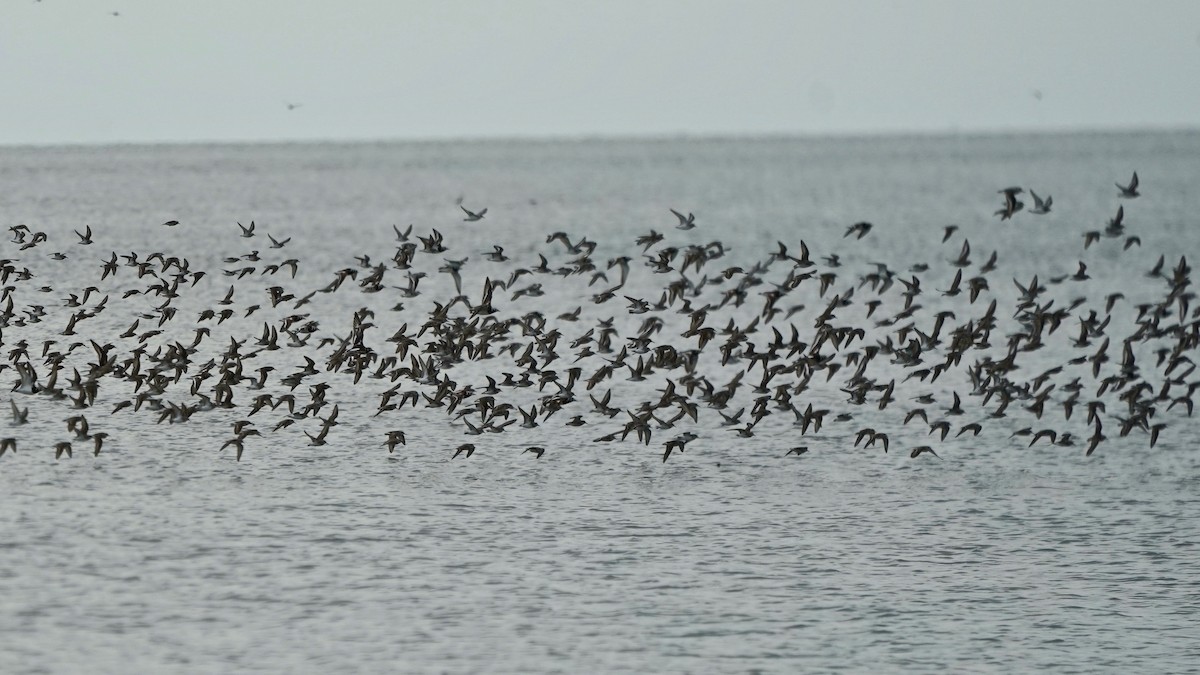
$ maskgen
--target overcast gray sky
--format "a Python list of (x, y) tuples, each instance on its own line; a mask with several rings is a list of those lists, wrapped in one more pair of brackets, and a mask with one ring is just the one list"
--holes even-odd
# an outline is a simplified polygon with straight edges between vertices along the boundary
[(1036, 1), (607, 0), (590, 2), (535, 0), (406, 2), (399, 0), (40, 0), (1, 0), (0, 13), (0, 144), (230, 139), (237, 140), (656, 134), (870, 133), (896, 131), (1161, 127), (1196, 127), (1200, 121), (1200, 2)]

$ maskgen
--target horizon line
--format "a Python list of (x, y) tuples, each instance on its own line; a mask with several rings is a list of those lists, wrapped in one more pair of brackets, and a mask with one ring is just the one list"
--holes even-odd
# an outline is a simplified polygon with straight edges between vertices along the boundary
[(221, 145), (236, 146), (301, 145), (343, 144), (348, 145), (487, 143), (656, 142), (707, 141), (848, 140), (926, 138), (982, 138), (1002, 136), (1099, 135), (1200, 133), (1200, 124), (1162, 125), (1067, 126), (1061, 127), (988, 127), (972, 128), (856, 130), (813, 132), (804, 131), (702, 132), (682, 131), (678, 132), (580, 133), (524, 134), (520, 133), (411, 136), (380, 136), (245, 138), (238, 137), (181, 139), (39, 141), (11, 143), (0, 141), (0, 148), (11, 150), (128, 147)]

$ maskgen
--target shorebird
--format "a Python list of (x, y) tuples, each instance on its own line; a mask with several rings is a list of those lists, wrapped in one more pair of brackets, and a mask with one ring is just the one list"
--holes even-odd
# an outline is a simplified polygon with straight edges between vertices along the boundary
[(221, 446), (220, 450), (224, 450), (226, 447), (233, 446), (236, 451), (235, 461), (239, 462), (244, 451), (244, 438), (239, 436), (227, 441)]
[(1112, 237), (1122, 236), (1124, 229), (1124, 211), (1123, 206), (1119, 206), (1117, 212), (1113, 218), (1108, 221), (1105, 231), (1105, 235)]
[(457, 458), (461, 454), (465, 454), (465, 458), (470, 458), (473, 454), (475, 450), (475, 445), (470, 443), (464, 443), (456, 448), (454, 453), (451, 459)]
[(1032, 189), (1029, 191), (1034, 202), (1034, 206), (1030, 211), (1030, 213), (1040, 215), (1045, 214), (1050, 212), (1052, 203), (1052, 196), (1048, 195), (1043, 201)]
[(1137, 172), (1134, 171), (1128, 185), (1124, 186), (1116, 184), (1122, 198), (1135, 198), (1141, 195), (1138, 190), (1139, 181)]
[(389, 454), (393, 453), (397, 445), (406, 445), (406, 440), (404, 432), (401, 429), (387, 432), (387, 439), (384, 444), (388, 449)]
[(978, 423), (970, 423), (962, 427), (956, 435), (956, 438), (970, 431), (977, 438), (982, 430), (982, 425)]
[(545, 448), (538, 446), (529, 446), (521, 453), (532, 453), (535, 455), (535, 459), (540, 459), (545, 452)]
[(673, 208), (669, 211), (676, 216), (679, 222), (676, 227), (677, 229), (688, 230), (695, 228), (695, 216), (689, 212), (686, 216)]
[(1022, 193), (1023, 189), (1019, 187), (1008, 187), (997, 192), (1004, 195), (1005, 203), (1003, 207), (996, 211), (994, 215), (999, 215), (1002, 221), (1010, 219), (1015, 213), (1021, 210), (1024, 206), (1023, 202), (1016, 199), (1017, 195)]
[(36, 372), (31, 364), (26, 362), (17, 363), (13, 366), (17, 371), (19, 378), (18, 382), (13, 386), (13, 391), (22, 394), (33, 394), (38, 393), (41, 389), (37, 382), (37, 376)]
[(236, 451), (235, 461), (240, 462), (244, 449), (244, 440), (250, 436), (259, 436), (263, 435), (258, 430), (252, 429), (244, 429), (236, 434), (235, 437), (225, 442), (218, 451), (219, 452), (230, 446), (234, 447)]
[(1058, 431), (1051, 429), (1043, 429), (1033, 434), (1028, 447), (1031, 447), (1040, 440), (1048, 438), (1051, 444), (1055, 444), (1058, 439)]
[(455, 287), (456, 295), (462, 295), (462, 282), (461, 271), (468, 259), (464, 258), (460, 260), (454, 260), (444, 259), (446, 264), (442, 266), (437, 271), (447, 273), (452, 277)]
[(28, 422), (29, 409), (26, 406), (24, 409), (20, 409), (12, 398), (10, 398), (10, 404), (13, 418), (12, 425), (20, 425)]
[(1151, 425), (1149, 432), (1150, 432), (1150, 446), (1151, 448), (1155, 447), (1161, 432), (1164, 429), (1168, 426), (1166, 423)]
[(858, 222), (848, 227), (844, 235), (845, 238), (855, 234), (857, 239), (861, 239), (866, 236), (868, 232), (872, 229), (873, 225), (868, 222)]
[(673, 450), (674, 451), (683, 452), (687, 444), (699, 437), (691, 431), (682, 434), (668, 441), (664, 445), (664, 452), (662, 458), (662, 462), (666, 462)]
[(665, 236), (652, 230), (647, 234), (639, 236), (635, 241), (636, 244), (643, 247), (643, 254), (650, 249), (650, 248), (664, 240)]
[(473, 212), (460, 205), (460, 209), (468, 216), (464, 218), (464, 222), (474, 222), (483, 219), (488, 210), (486, 207), (478, 212)]
[(89, 431), (89, 424), (87, 419), (82, 415), (77, 415), (66, 419), (67, 428), (69, 432), (74, 432), (76, 440), (87, 440), (91, 438)]

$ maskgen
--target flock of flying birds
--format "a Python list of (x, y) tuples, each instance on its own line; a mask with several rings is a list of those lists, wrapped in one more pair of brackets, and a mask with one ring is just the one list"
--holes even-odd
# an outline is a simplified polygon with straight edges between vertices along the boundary
[[(482, 253), (474, 242), (455, 252), (436, 228), (424, 236), (396, 227), (391, 259), (375, 262), (365, 254), (315, 288), (298, 288), (302, 260), (286, 255), (290, 239), (268, 234), (269, 254), (256, 249), (225, 258), (225, 268), (210, 274), (181, 257), (160, 252), (87, 256), (102, 240), (86, 226), (64, 250), (54, 250), (49, 234), (23, 224), (9, 227), (11, 238), (0, 262), (0, 369), (16, 377), (11, 396), (12, 428), (66, 426), (53, 448), (27, 447), (20, 434), (0, 438), (0, 455), (52, 450), (58, 460), (85, 446), (95, 455), (145, 442), (111, 437), (132, 424), (108, 421), (125, 415), (169, 425), (232, 424), (232, 436), (213, 449), (240, 460), (268, 433), (288, 446), (374, 446), (394, 457), (421, 447), (453, 459), (485, 451), (529, 453), (536, 460), (571, 448), (480, 441), (439, 448), (405, 434), (433, 417), (470, 437), (587, 425), (598, 430), (592, 443), (650, 447), (663, 463), (697, 439), (750, 438), (773, 424), (782, 457), (820, 449), (872, 448), (887, 454), (896, 437), (913, 459), (968, 444), (981, 433), (1000, 434), (1017, 443), (1080, 449), (1090, 457), (1116, 428), (1120, 437), (1143, 433), (1153, 448), (1171, 415), (1192, 415), (1200, 309), (1192, 308), (1188, 263), (1160, 260), (1147, 274), (1162, 291), (1156, 300), (1123, 309), (1120, 289), (1092, 303), (1085, 263), (1073, 274), (1019, 281), (992, 290), (1001, 264), (995, 251), (983, 264), (972, 261), (969, 241), (947, 262), (954, 279), (925, 281), (939, 271), (924, 263), (899, 272), (880, 262), (851, 273), (836, 252), (814, 260), (803, 240), (796, 251), (782, 242), (751, 265), (724, 265), (725, 243), (675, 245), (654, 229), (628, 243), (627, 255), (599, 258), (597, 242), (556, 231), (521, 264), (497, 245)], [(48, 285), (37, 262), (70, 258), (95, 270), (95, 283), (69, 292)], [(1141, 241), (1125, 233), (1123, 205), (1105, 229), (1085, 233), (1085, 249), (1105, 239), (1123, 240), (1122, 251)], [(460, 206), (470, 241), (485, 233), (487, 210)], [(1003, 188), (1002, 221), (1023, 210), (1021, 187)], [(343, 403), (368, 420), (354, 431), (336, 432)], [(336, 295), (348, 323), (335, 325), (334, 311), (313, 315), (322, 297)], [(847, 227), (843, 241), (860, 248), (873, 226), (863, 221)], [(60, 417), (30, 416), (29, 397), (53, 401)], [(671, 210), (681, 231), (701, 227), (694, 214)], [(1031, 191), (1034, 215), (1050, 212), (1052, 201)], [(263, 237), (253, 223), (238, 226), (249, 247)], [(543, 314), (546, 293), (574, 310)], [(1137, 173), (1117, 196), (1139, 197)], [(1048, 287), (1073, 288), (1069, 302), (1054, 297)], [(947, 226), (942, 243), (956, 236), (957, 227)], [(193, 297), (200, 312), (182, 307)]]

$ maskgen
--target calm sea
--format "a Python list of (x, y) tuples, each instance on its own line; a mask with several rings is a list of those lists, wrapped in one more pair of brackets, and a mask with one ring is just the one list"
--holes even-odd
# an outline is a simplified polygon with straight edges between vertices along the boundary
[[(0, 672), (1200, 672), (1200, 588), (1194, 568), (1200, 542), (1200, 431), (1182, 406), (1157, 401), (1152, 423), (1164, 425), (1153, 449), (1143, 428), (1121, 438), (1122, 393), (1098, 394), (1090, 360), (1103, 338), (1073, 345), (1090, 310), (1102, 319), (1115, 292), (1104, 377), (1117, 371), (1141, 304), (1162, 302), (1168, 284), (1146, 274), (1165, 253), (1165, 270), (1200, 260), (1200, 133), (1131, 133), (880, 138), (142, 146), (0, 149), (0, 225), (46, 233), (46, 241), (24, 250), (3, 233), (0, 257), (32, 277), (7, 279), (15, 317), (1, 331), (6, 365), (22, 342), (46, 385), (46, 351), (68, 351), (58, 388), (98, 359), (90, 340), (143, 361), (210, 328), (187, 373), (153, 398), (165, 406), (195, 403), (190, 377), (243, 338), (244, 376), (274, 367), (262, 392), (236, 386), (234, 408), (197, 411), (185, 424), (162, 420), (154, 404), (111, 412), (143, 390), (107, 375), (91, 408), (43, 395), (12, 394), (29, 423), (0, 418), (0, 437), (17, 439), (18, 451), (0, 458)], [(527, 430), (515, 408), (505, 432), (466, 435), (482, 418), (420, 404), (376, 415), (383, 392), (396, 385), (434, 397), (437, 387), (398, 380), (327, 371), (326, 360), (356, 330), (381, 357), (395, 354), (397, 330), (415, 337), (435, 307), (458, 293), (444, 264), (462, 259), (462, 294), (477, 304), (487, 278), (506, 281), (542, 254), (551, 272), (524, 274), (493, 294), (498, 319), (521, 319), (488, 358), (445, 364), (439, 375), (474, 389), (463, 407), (486, 395), (487, 378), (519, 377), (535, 311), (558, 337), (552, 364), (563, 384), (574, 366), (585, 380), (627, 346), (626, 364), (590, 392), (581, 380), (564, 409)], [(756, 392), (765, 372), (748, 358), (721, 364), (722, 329), (761, 320), (747, 341), (764, 351), (777, 330), (812, 345), (814, 321), (837, 295), (836, 324), (865, 329), (864, 339), (841, 347), (837, 358), (892, 340), (906, 321), (928, 334), (939, 311), (952, 312), (926, 366), (942, 360), (951, 331), (998, 305), (990, 349), (970, 354), (938, 380), (904, 379), (912, 370), (880, 354), (868, 374), (881, 387), (894, 380), (893, 403), (881, 411), (877, 389), (859, 406), (845, 390), (856, 364), (820, 373), (784, 406), (773, 398), (786, 373)], [(708, 284), (687, 298), (716, 331), (696, 370), (719, 388), (745, 372), (734, 400), (722, 411), (700, 402), (696, 421), (659, 410), (651, 443), (594, 443), (671, 387), (699, 402), (670, 368), (635, 377), (639, 334), (681, 351), (698, 347), (679, 304), (654, 310), (690, 245), (724, 253), (684, 276)], [(967, 366), (982, 355), (1005, 356), (1020, 292), (1035, 275), (1046, 289), (1037, 304), (1072, 310), (1042, 349), (1021, 354), (1013, 380), (1055, 383), (1040, 420), (1017, 399), (1002, 419), (974, 393)], [(298, 411), (322, 381), (340, 414), (321, 446), (309, 445), (323, 425), (311, 416), (275, 432), (286, 407), (247, 415), (256, 395), (295, 396)], [(159, 281), (129, 265), (100, 280), (110, 255), (176, 256), (207, 276), (181, 284), (174, 299), (146, 290)], [(780, 247), (797, 257), (804, 241), (815, 267), (773, 262), (739, 307), (716, 305), (744, 274)], [(1009, 185), (1054, 197), (1050, 214), (995, 218)], [(314, 328), (307, 346), (256, 351), (263, 330), (292, 317)], [(653, 273), (634, 240), (654, 229), (681, 252), (670, 273)], [(448, 251), (417, 254), (407, 272), (391, 261), (409, 224), (413, 243), (437, 229)], [(770, 413), (744, 438), (720, 419), (763, 396)], [(495, 401), (542, 408), (558, 384), (500, 388)], [(1155, 344), (1134, 342), (1138, 366), (1156, 394), (1164, 379)], [(612, 352), (588, 356), (570, 343), (612, 319)], [(1086, 458), (1088, 400), (1106, 400), (1101, 447)], [(98, 458), (66, 425), (78, 413), (107, 438)], [(769, 324), (760, 310), (790, 273), (816, 273), (780, 299)], [(905, 413), (918, 407), (954, 425), (946, 442)], [(103, 310), (61, 334), (86, 287)], [(1084, 247), (1084, 232), (1103, 231), (1123, 205), (1125, 234)], [(244, 418), (264, 435), (246, 437), (240, 463), (224, 445)], [(821, 428), (804, 434), (789, 406), (828, 410)], [(917, 313), (880, 327), (904, 308), (903, 283), (920, 276)], [(596, 243), (590, 271), (553, 233)], [(1022, 427), (1072, 435), (1073, 445), (1029, 444)], [(890, 452), (854, 445), (864, 426), (890, 435)], [(994, 251), (998, 260), (977, 303), (965, 291)], [(631, 257), (629, 282), (603, 304), (592, 296), (617, 285), (620, 255)], [(664, 463), (662, 443), (688, 430), (698, 437)], [(293, 391), (280, 381), (303, 367), (308, 355), (318, 369)], [(1084, 392), (1070, 420), (1061, 405), (1077, 376)], [(613, 419), (594, 411), (588, 397), (612, 391)], [(1137, 200), (1117, 195), (1136, 169), (1142, 182)], [(427, 331), (396, 368), (426, 356)], [(695, 214), (695, 229), (679, 230), (670, 209)], [(1197, 379), (1182, 362), (1172, 398)], [(354, 278), (295, 307), (342, 272)], [(74, 458), (54, 460), (54, 445), (73, 440)], [(843, 236), (858, 221), (874, 225), (863, 240)], [(199, 313), (226, 307), (236, 312), (222, 324)], [(399, 429), (408, 441), (390, 454), (383, 441)], [(870, 273), (891, 278), (890, 290), (871, 289)], [(450, 459), (462, 442), (476, 444), (473, 457)], [(295, 258), (298, 274), (263, 270)], [(270, 287), (295, 298), (271, 307)], [(960, 268), (964, 293), (945, 296)], [(408, 272), (426, 274), (410, 298)], [(378, 289), (362, 284), (383, 263)], [(817, 274), (836, 274), (823, 296)], [(178, 312), (159, 327), (166, 301)], [(513, 298), (536, 283), (545, 294)], [(461, 208), (488, 213), (468, 223)], [(968, 240), (969, 264), (954, 266)], [(940, 456), (908, 454), (929, 444)], [(983, 433), (955, 435), (973, 421)], [(947, 412), (958, 393), (964, 414)], [(74, 235), (92, 227), (93, 245)], [(509, 260), (488, 260), (497, 245)]]

